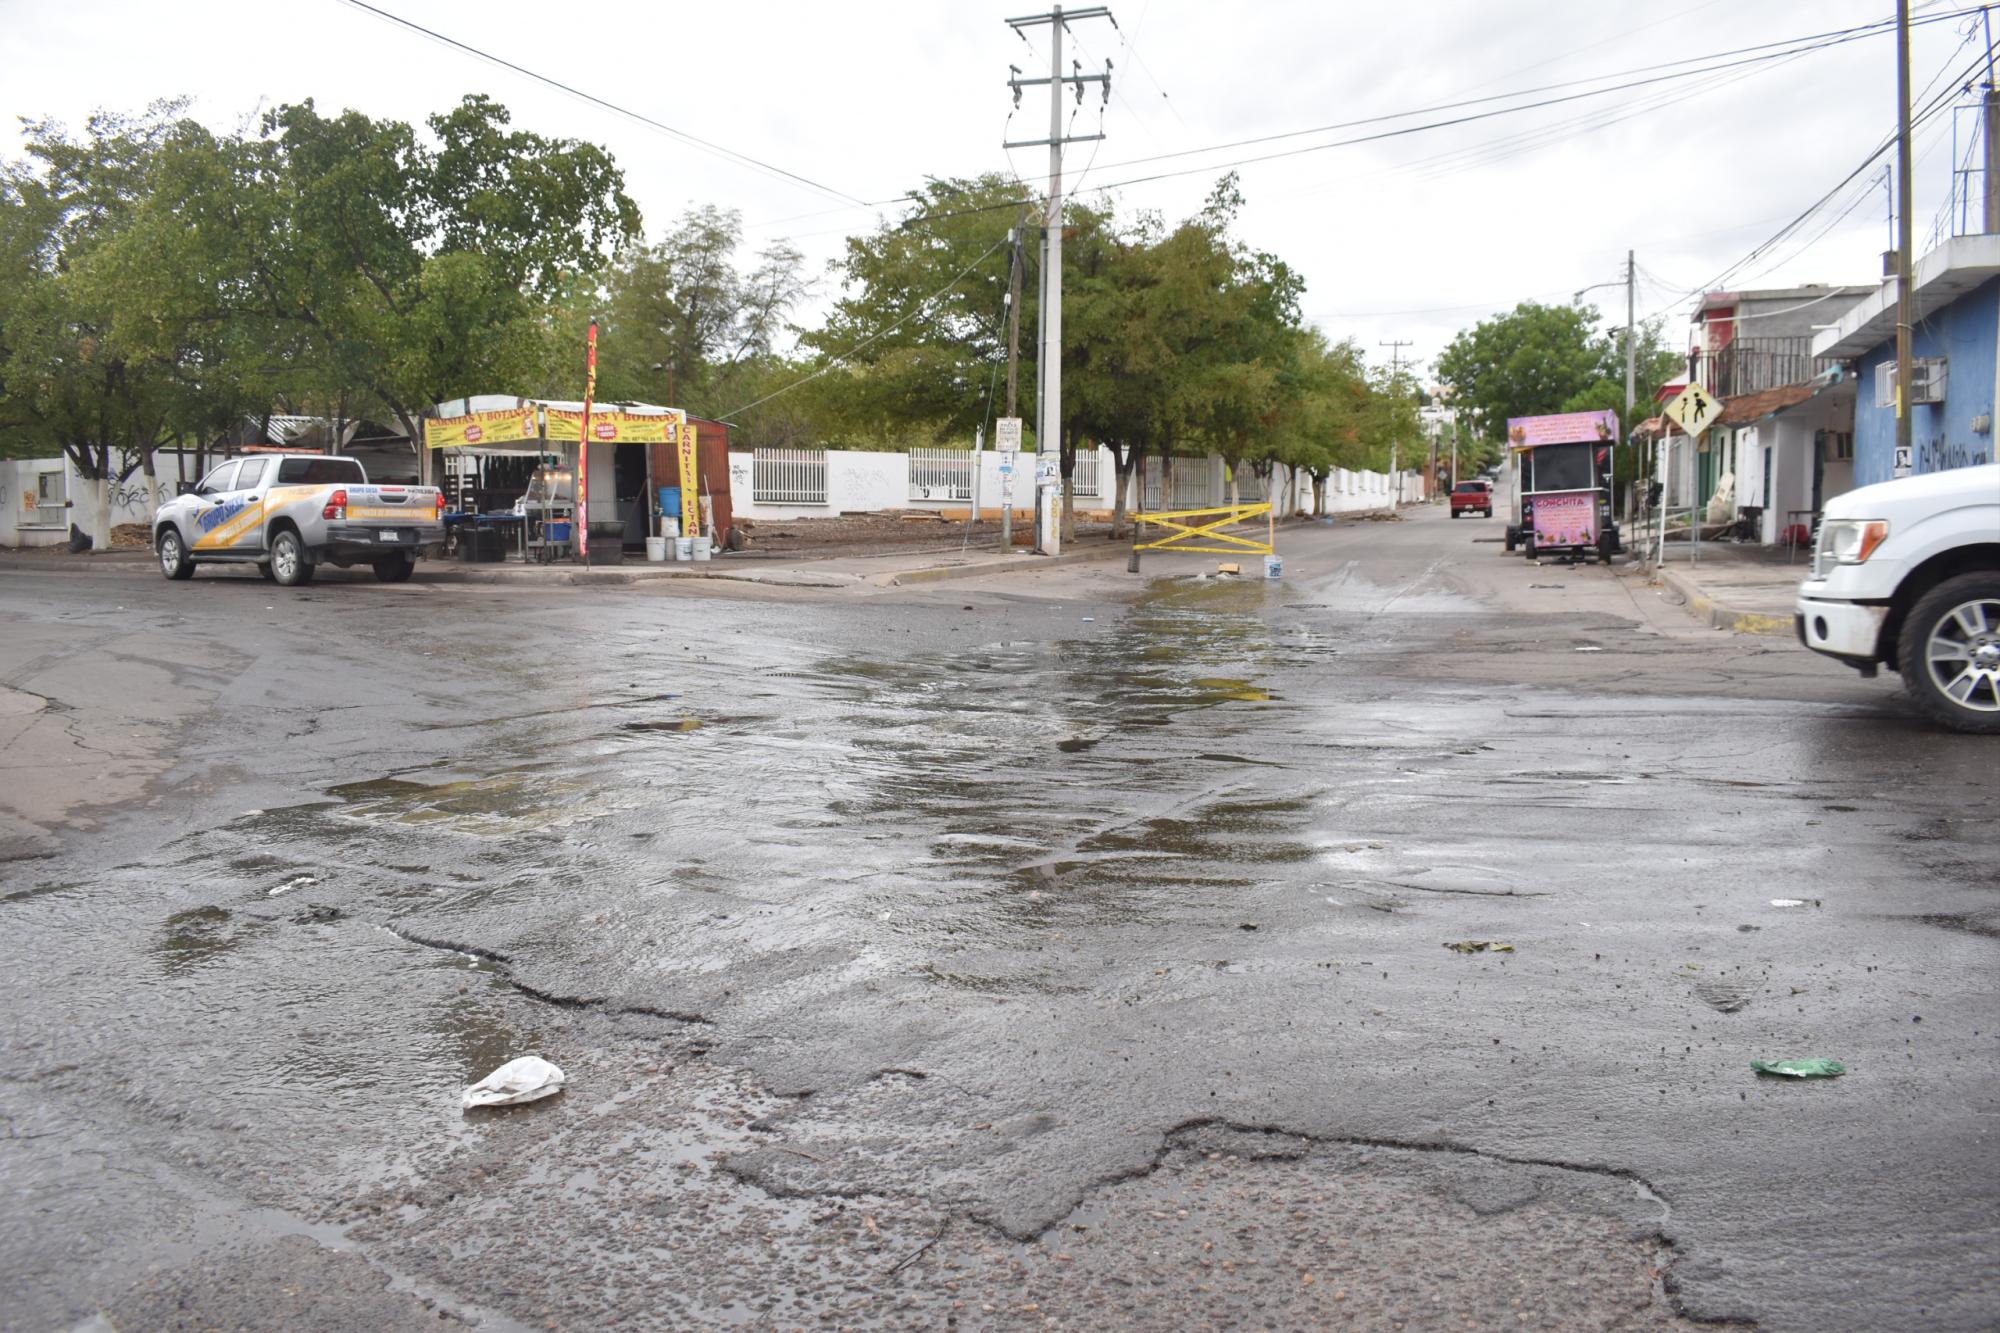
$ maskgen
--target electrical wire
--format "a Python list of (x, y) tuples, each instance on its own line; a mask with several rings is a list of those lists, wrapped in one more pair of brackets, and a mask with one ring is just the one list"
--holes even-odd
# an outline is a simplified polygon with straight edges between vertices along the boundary
[(430, 40), (505, 69), (636, 122), (690, 146), (772, 177), (782, 178), (859, 207), (875, 206), (850, 194), (758, 158), (684, 131), (641, 113), (420, 24), (363, 0), (340, 0), (344, 4), (411, 31)]

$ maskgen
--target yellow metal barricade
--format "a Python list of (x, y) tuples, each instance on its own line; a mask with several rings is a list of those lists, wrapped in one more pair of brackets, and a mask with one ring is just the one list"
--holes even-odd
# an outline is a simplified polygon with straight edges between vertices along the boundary
[[(1139, 551), (1157, 551), (1252, 555), (1274, 555), (1273, 535), (1270, 528), (1272, 505), (1267, 502), (1158, 513), (1139, 513), (1134, 515), (1136, 528), (1149, 524), (1172, 530), (1168, 535), (1149, 542), (1138, 542), (1135, 529), (1134, 561)], [(1267, 518), (1266, 538), (1260, 540), (1225, 531), (1227, 527), (1259, 517)], [(1197, 542), (1219, 542), (1227, 545), (1191, 544)], [(1182, 520), (1209, 520), (1196, 522)]]

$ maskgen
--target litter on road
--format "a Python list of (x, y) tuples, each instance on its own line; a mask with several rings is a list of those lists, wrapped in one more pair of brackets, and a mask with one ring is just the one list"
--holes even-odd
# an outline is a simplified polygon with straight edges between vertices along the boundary
[(1465, 954), (1471, 954), (1490, 951), (1510, 953), (1514, 951), (1514, 945), (1478, 940), (1463, 940), (1465, 941), (1446, 942), (1443, 947)]
[(1778, 898), (1770, 900), (1770, 905), (1774, 908), (1791, 908), (1805, 905), (1805, 900), (1794, 898)]
[(466, 1089), (462, 1096), (462, 1108), (468, 1110), (477, 1108), (527, 1103), (559, 1093), (562, 1089), (565, 1078), (563, 1071), (551, 1062), (536, 1056), (526, 1056), (511, 1060)]
[(1774, 1061), (1753, 1060), (1750, 1065), (1756, 1073), (1791, 1078), (1828, 1078), (1842, 1076), (1846, 1071), (1845, 1064), (1825, 1057)]

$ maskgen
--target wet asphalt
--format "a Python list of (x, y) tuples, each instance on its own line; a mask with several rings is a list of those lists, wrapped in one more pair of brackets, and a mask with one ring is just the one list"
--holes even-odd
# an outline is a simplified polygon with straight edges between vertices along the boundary
[[(322, 584), (285, 592), (240, 575), (0, 575), (6, 779), (0, 963), (14, 983), (0, 1034), (1, 1327), (1438, 1327), (1650, 1327), (1702, 1320), (1791, 1328), (1992, 1328), (2000, 1307), (1999, 748), (1925, 726), (1895, 692), (1785, 643), (1703, 630), (1635, 575), (1503, 556), (1496, 524), (1421, 514), (1284, 533), (1284, 580), (1195, 579), (1191, 556), (886, 591)], [(535, 1052), (566, 1069), (566, 1091), (529, 1107), (461, 1115), (457, 1091), (504, 1060)], [(1751, 1059), (1841, 1059), (1837, 1081), (1759, 1078)]]

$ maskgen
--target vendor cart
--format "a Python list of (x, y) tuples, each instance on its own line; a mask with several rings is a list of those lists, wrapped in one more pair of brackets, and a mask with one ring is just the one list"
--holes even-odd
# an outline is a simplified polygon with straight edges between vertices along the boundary
[(1613, 455), (1618, 429), (1616, 414), (1609, 410), (1509, 419), (1508, 431), (1511, 514), (1504, 538), (1507, 551), (1522, 551), (1531, 558), (1555, 558), (1570, 562), (1593, 557), (1606, 562), (1622, 548), (1612, 509)]

